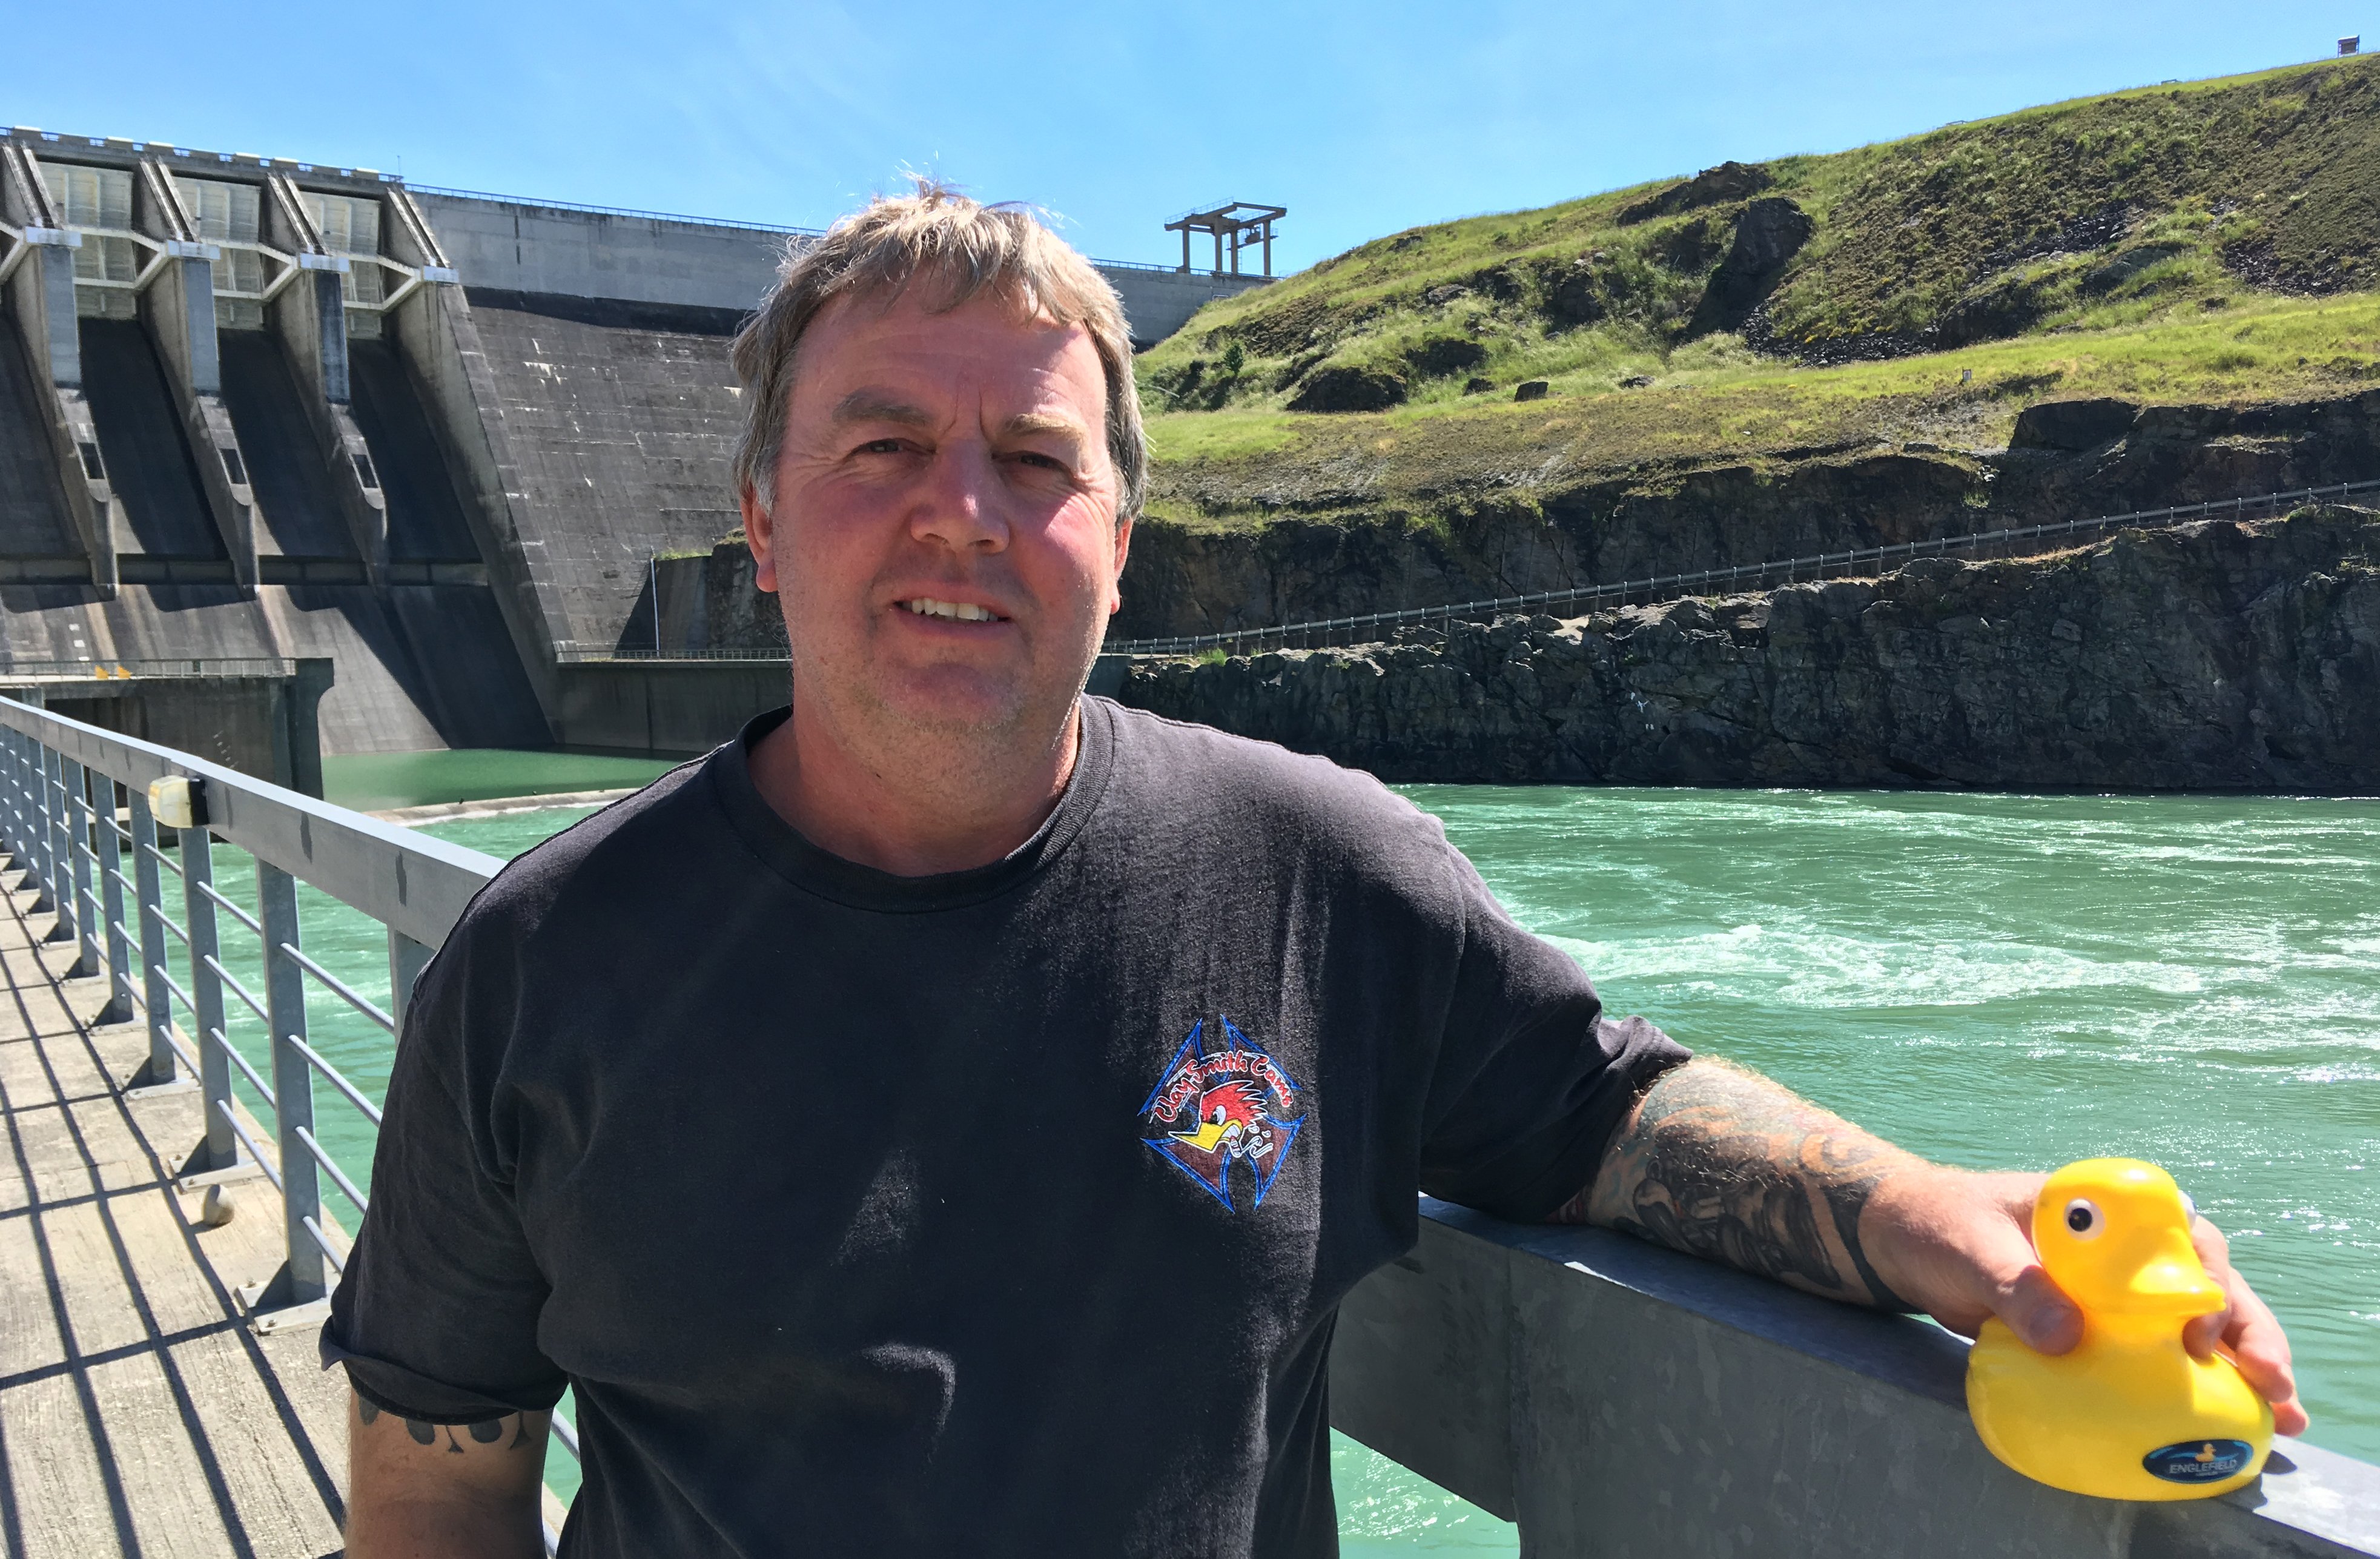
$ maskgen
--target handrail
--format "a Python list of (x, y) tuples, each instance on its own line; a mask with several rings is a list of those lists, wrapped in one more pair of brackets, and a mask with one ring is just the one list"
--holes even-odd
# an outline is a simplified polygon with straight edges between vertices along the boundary
[(2050, 1559), (2275, 1559), (2284, 1554), (2349, 1559), (2380, 1553), (2380, 1468), (2296, 1441), (2279, 1440), (2259, 1482), (2215, 1499), (2144, 1504), (2070, 1495), (2016, 1477), (1993, 1460), (1972, 1427), (1963, 1395), (1966, 1341), (1920, 1321), (1855, 1309), (1605, 1229), (1514, 1224), (1424, 1196), (1417, 1241), (1406, 1256), (1365, 1278), (1341, 1306), (1329, 1366), (1333, 1427), (1523, 1529), (1524, 1553), (1781, 1556), (1883, 1554), (1965, 1559), (2024, 1553)]
[(824, 237), (822, 229), (604, 205), (539, 197), (534, 198), (407, 182), (405, 187), (409, 194), (455, 198), (518, 206), (530, 209), (546, 209), (600, 215), (620, 216), (720, 228), (808, 238)]
[(382, 1123), (382, 1112), (332, 1064), (303, 1041), (289, 1036), (291, 1046), (320, 1074), (330, 1082), (376, 1127)]
[(151, 781), (176, 774), (206, 780), (211, 813), (206, 831), (382, 922), (424, 946), (438, 946), (478, 889), (504, 864), (492, 857), (276, 786), (203, 759), (0, 698), (0, 726), (47, 742), (54, 749), (143, 794)]
[(395, 1018), (292, 944), (283, 943), (278, 945), (305, 970), (312, 974), (327, 987), (386, 1032), (394, 1035), (397, 1029)]
[(210, 884), (201, 883), (197, 890), (214, 902), (218, 907), (225, 909), (250, 931), (262, 935), (261, 922), (235, 902), (227, 898)]
[(295, 676), (295, 661), (282, 657), (26, 658), (0, 657), (0, 684), (15, 677), (91, 679), (128, 679), (139, 676)]
[(369, 1210), (369, 1200), (347, 1177), (309, 1128), (298, 1127), (293, 1133), (318, 1162), (332, 1176), (351, 1202), (360, 1212)]
[(204, 1033), (244, 1076), (268, 1106), (278, 1109), (279, 1102), (276, 1090), (232, 1044), (221, 1028), (209, 1028)]
[[(1819, 554), (1604, 584), (1198, 635), (1121, 641), (1105, 647), (1106, 653), (1167, 655), (1277, 639), (1349, 637), (1363, 629), (1474, 621), (1553, 605), (1643, 604), (1713, 592), (1706, 587), (1739, 588), (1781, 572), (1789, 584), (1805, 575), (1824, 579), (1829, 569), (1846, 571), (1862, 564), (1989, 549), (2118, 527), (2166, 528), (2222, 516), (2242, 518), (2288, 505), (2380, 489), (2380, 479), (2298, 489), (2192, 505)], [(639, 658), (625, 652), (613, 659)]]

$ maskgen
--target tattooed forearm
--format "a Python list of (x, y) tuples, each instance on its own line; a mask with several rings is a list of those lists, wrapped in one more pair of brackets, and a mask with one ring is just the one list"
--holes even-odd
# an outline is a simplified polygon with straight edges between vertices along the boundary
[(1663, 1075), (1650, 1087), (1608, 1151), (1594, 1182), (1554, 1216), (1556, 1222), (1594, 1223), (1826, 1296), (1897, 1310), (1910, 1308), (1871, 1267), (1859, 1233), (1860, 1214), (1888, 1174), (1920, 1162), (1755, 1074), (1716, 1061), (1698, 1060)]
[[(540, 1412), (513, 1414), (456, 1425), (443, 1425), (418, 1419), (398, 1417), (408, 1437), (417, 1444), (428, 1448), (443, 1442), (448, 1454), (465, 1454), (465, 1437), (475, 1445), (492, 1446), (510, 1438), (504, 1449), (516, 1451), (541, 1446), (541, 1432), (550, 1415)], [(385, 1415), (382, 1408), (358, 1395), (353, 1397), (360, 1424), (370, 1427)]]

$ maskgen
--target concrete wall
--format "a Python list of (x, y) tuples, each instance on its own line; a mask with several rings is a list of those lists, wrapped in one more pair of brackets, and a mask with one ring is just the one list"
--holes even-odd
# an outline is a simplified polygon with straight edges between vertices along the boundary
[(504, 496), (523, 548), (536, 556), (557, 615), (548, 618), (555, 639), (601, 652), (613, 649), (648, 582), (648, 562), (656, 552), (705, 551), (737, 525), (727, 461), (739, 414), (724, 335), (700, 332), (698, 317), (662, 322), (620, 314), (607, 305), (577, 306), (550, 293), (509, 299), (519, 307), (498, 307), (472, 287), (471, 316), (484, 350), (485, 385), (510, 445), (515, 472)]
[(1856, 1310), (1603, 1230), (1515, 1226), (1426, 1198), (1415, 1250), (1366, 1280), (1343, 1304), (1334, 1340), (1330, 1388), (1334, 1425), (1426, 1477), (1522, 1527), (1522, 1552), (1537, 1559), (1596, 1555), (1711, 1559), (1923, 1555), (1927, 1559), (2344, 1559), (2380, 1553), (2380, 1468), (2294, 1442), (2279, 1441), (2260, 1482), (2220, 1498), (2155, 1505), (2088, 1499), (2037, 1486), (1997, 1462), (1977, 1439), (1963, 1407), (1964, 1341), (1918, 1321)]
[(322, 746), (333, 753), (411, 750), (466, 746), (541, 747), (551, 737), (519, 660), (510, 648), (493, 595), (485, 586), (265, 585), (248, 594), (230, 584), (127, 585), (111, 600), (86, 584), (0, 585), (0, 651), (16, 662), (91, 660), (100, 664), (188, 658), (325, 657), (336, 662), (339, 678), (321, 705)]
[[(467, 287), (748, 312), (771, 286), (786, 243), (802, 236), (776, 229), (540, 205), (533, 202), (418, 190), (413, 195)], [(1204, 303), (1262, 285), (1263, 279), (1109, 265), (1100, 267), (1122, 297), (1136, 342), (1148, 346), (1172, 334)]]
[(671, 755), (696, 755), (733, 737), (749, 718), (789, 702), (789, 670), (783, 662), (600, 662), (557, 667), (557, 739), (564, 746)]
[(1130, 324), (1135, 347), (1144, 349), (1175, 334), (1204, 304), (1265, 285), (1267, 278), (1142, 269), (1105, 264), (1099, 270), (1117, 289)]

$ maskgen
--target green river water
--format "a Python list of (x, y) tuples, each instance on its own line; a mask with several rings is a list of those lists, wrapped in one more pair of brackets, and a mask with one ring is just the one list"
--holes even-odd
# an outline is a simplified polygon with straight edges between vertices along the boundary
[[(1752, 1065), (1917, 1152), (1972, 1167), (2041, 1167), (2104, 1152), (2162, 1162), (2232, 1238), (2235, 1259), (2289, 1326), (2316, 1444), (2380, 1461), (2380, 801), (1417, 786), (1404, 792), (1439, 817), (1515, 916), (1581, 959), (1615, 1011), (1645, 1013), (1692, 1046)], [(1345, 1553), (1517, 1553), (1514, 1530), (1342, 1438), (1333, 1446)], [(308, 950), (384, 1003), (389, 978), (377, 925), (305, 889)], [(319, 993), (312, 1000), (317, 1045), (375, 1098), (385, 1083), (390, 1046), (379, 1031)], [(429, 832), (496, 856), (512, 856), (586, 813), (577, 808), (434, 824)], [(316, 1096), (327, 1146), (364, 1182), (371, 1131), (326, 1088)], [(426, 794), (373, 774), (379, 805), (443, 798), (436, 766)], [(218, 846), (218, 880), (250, 901), (254, 883), (236, 852)], [(535, 789), (635, 783), (665, 764), (559, 784), (546, 766)], [(556, 1450), (548, 1469), (566, 1497), (576, 1471)], [(235, 1035), (261, 1061), (262, 1026), (249, 1021)], [(352, 1228), (355, 1212), (326, 1188), (334, 1212)], [(235, 953), (252, 940), (225, 925)]]

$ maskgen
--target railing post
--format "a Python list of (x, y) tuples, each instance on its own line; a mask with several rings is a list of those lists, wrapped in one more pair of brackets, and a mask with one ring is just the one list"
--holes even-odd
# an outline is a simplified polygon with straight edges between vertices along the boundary
[(22, 733), (10, 729), (0, 733), (0, 777), (5, 777), (7, 846), (13, 867), (20, 872), (20, 885), (32, 875), (29, 837), (25, 772), (25, 738)]
[[(37, 738), (29, 738), (35, 742), (35, 750), (30, 755), (32, 787), (37, 808), (33, 820), (33, 851), (38, 890), (32, 912), (56, 912), (57, 907), (55, 867), (56, 829), (55, 822), (55, 793), (52, 781), (55, 754)], [(55, 940), (58, 928), (55, 927), (48, 940)]]
[[(277, 1138), (285, 1215), (285, 1285), (253, 1307), (260, 1311), (316, 1305), (327, 1296), (324, 1257), (307, 1224), (322, 1224), (318, 1163), (298, 1132), (313, 1133), (312, 1073), (309, 1062), (292, 1041), (305, 1041), (308, 1033), (304, 970), (287, 952), (301, 945), (296, 879), (287, 872), (261, 860), (258, 862), (259, 905), (264, 948), (265, 997), (272, 1029), (271, 1073), (277, 1102)], [(299, 1318), (284, 1316), (285, 1325)]]
[(191, 990), (204, 1116), (204, 1138), (182, 1169), (184, 1185), (203, 1183), (201, 1177), (230, 1178), (237, 1173), (257, 1174), (253, 1165), (242, 1168), (229, 1112), (233, 1107), (223, 985), (211, 962), (221, 957), (215, 905), (204, 890), (212, 886), (212, 836), (204, 826), (178, 829), (191, 979)]
[(391, 927), (388, 932), (392, 1002), (389, 1010), (397, 1022), (396, 1041), (402, 1042), (403, 1027), (410, 1004), (414, 984), (434, 951)]
[(174, 1018), (171, 990), (167, 983), (167, 933), (163, 920), (161, 871), (157, 856), (158, 831), (144, 791), (137, 786), (129, 787), (133, 872), (144, 1016), (149, 1044), (149, 1060), (139, 1086), (194, 1086), (189, 1079), (180, 1078), (170, 1035)]
[(90, 832), (94, 815), (88, 798), (89, 782), (86, 769), (79, 762), (62, 758), (60, 767), (67, 839), (67, 891), (70, 895), (78, 944), (77, 958), (63, 978), (97, 978), (103, 971), (99, 942), (99, 904), (93, 891), (93, 858)]
[[(94, 1021), (104, 1023), (132, 1022), (137, 1010), (130, 948), (131, 934), (125, 921), (123, 856), (115, 813), (115, 780), (103, 773), (88, 772), (87, 782), (99, 797), (91, 808), (98, 846), (97, 859), (103, 923), (105, 931), (105, 953), (110, 989), (107, 1003)], [(156, 1070), (153, 1048), (146, 1082), (171, 1083), (176, 1074), (169, 1049), (163, 1072)]]

